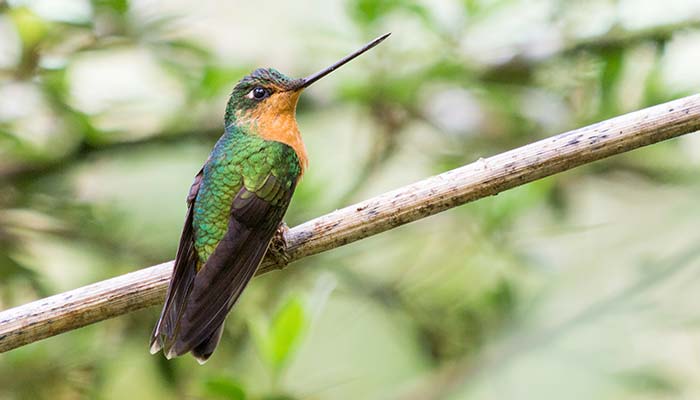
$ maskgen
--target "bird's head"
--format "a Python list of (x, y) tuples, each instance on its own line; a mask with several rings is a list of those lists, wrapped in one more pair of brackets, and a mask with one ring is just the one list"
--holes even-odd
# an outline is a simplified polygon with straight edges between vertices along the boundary
[(259, 124), (268, 119), (275, 119), (280, 116), (294, 115), (298, 99), (303, 89), (301, 80), (290, 78), (273, 68), (259, 68), (239, 81), (232, 91), (226, 111), (225, 121), (227, 126), (232, 123), (245, 124)]
[[(249, 126), (254, 132), (273, 129), (289, 129), (288, 125), (294, 121), (297, 102), (301, 92), (315, 82), (378, 44), (390, 35), (387, 33), (330, 66), (305, 78), (295, 79), (290, 78), (273, 68), (259, 68), (239, 81), (232, 91), (226, 110), (225, 123), (227, 127), (233, 124)], [(268, 137), (272, 132), (258, 132)]]

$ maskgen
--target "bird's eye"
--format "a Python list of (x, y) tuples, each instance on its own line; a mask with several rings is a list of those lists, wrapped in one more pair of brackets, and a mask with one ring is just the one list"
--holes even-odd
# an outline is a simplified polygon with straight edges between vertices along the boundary
[(269, 93), (265, 88), (259, 87), (255, 87), (250, 93), (251, 97), (257, 100), (261, 100), (269, 95)]

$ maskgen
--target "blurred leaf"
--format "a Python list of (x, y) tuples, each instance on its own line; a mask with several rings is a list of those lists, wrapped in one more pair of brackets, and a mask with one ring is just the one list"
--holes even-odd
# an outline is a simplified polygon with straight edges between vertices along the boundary
[(201, 80), (198, 94), (203, 98), (211, 98), (221, 93), (224, 88), (229, 88), (233, 86), (233, 82), (243, 74), (246, 72), (238, 68), (231, 68), (209, 65), (205, 67)]
[[(209, 60), (212, 56), (211, 52), (206, 48), (194, 41), (183, 39), (175, 39), (171, 40), (159, 41), (157, 48), (160, 49), (166, 48), (172, 50), (176, 50), (184, 54), (195, 57), (201, 62)], [(171, 21), (164, 21), (162, 25), (166, 25)], [(184, 60), (178, 60), (182, 62)]]
[(297, 296), (291, 296), (286, 302), (276, 313), (269, 325), (264, 322), (260, 321), (254, 325), (254, 336), (258, 349), (263, 356), (268, 365), (277, 373), (286, 365), (301, 339), (303, 333), (309, 322), (309, 316), (305, 309), (303, 302)]
[(42, 89), (47, 99), (57, 114), (61, 115), (64, 123), (73, 137), (76, 147), (84, 140), (87, 142), (98, 142), (102, 136), (92, 124), (90, 117), (84, 113), (77, 110), (70, 105), (69, 98), (70, 89), (67, 77), (67, 70), (64, 68), (59, 68), (48, 71), (43, 71), (42, 76)]
[(662, 58), (666, 50), (666, 42), (659, 42), (657, 45), (654, 64), (644, 83), (644, 96), (643, 101), (645, 105), (651, 105), (661, 103), (669, 100), (669, 96), (663, 80), (663, 75)]
[(10, 16), (16, 27), (23, 44), (25, 48), (33, 48), (46, 36), (48, 29), (48, 23), (43, 20), (28, 8), (26, 7), (18, 7), (10, 11)]
[(23, 143), (17, 136), (12, 134), (6, 130), (0, 128), (0, 149), (4, 152), (10, 149), (10, 148), (14, 149), (18, 149)]
[(225, 376), (217, 376), (215, 377), (211, 377), (204, 380), (204, 391), (208, 398), (224, 399), (231, 400), (246, 400), (246, 392), (242, 384), (232, 379)]
[(487, 232), (491, 232), (508, 226), (516, 218), (530, 208), (537, 206), (545, 206), (555, 178), (549, 178), (536, 181), (501, 193), (494, 197), (489, 198), (489, 201), (480, 201), (473, 204), (474, 209), (470, 213), (480, 219), (483, 229)]
[(607, 118), (618, 114), (619, 109), (616, 94), (617, 82), (620, 80), (624, 58), (624, 48), (620, 47), (613, 47), (604, 50), (601, 54), (604, 64), (601, 74), (601, 103), (600, 118)]
[(617, 382), (636, 393), (640, 393), (663, 395), (674, 395), (679, 393), (679, 389), (672, 379), (661, 371), (653, 368), (639, 368), (616, 374)]
[(96, 8), (100, 7), (109, 9), (118, 13), (119, 14), (123, 14), (127, 12), (129, 8), (129, 0), (93, 0), (93, 3)]
[(502, 278), (494, 288), (487, 292), (484, 299), (487, 305), (495, 311), (498, 317), (508, 316), (512, 314), (517, 304), (517, 298), (514, 285), (507, 279)]
[(271, 354), (275, 367), (280, 368), (287, 361), (301, 338), (303, 330), (307, 324), (308, 320), (303, 304), (299, 298), (292, 297), (274, 317), (270, 333), (270, 343), (272, 352)]
[(367, 25), (374, 23), (388, 14), (398, 11), (406, 11), (419, 17), (428, 23), (430, 19), (427, 9), (415, 2), (410, 0), (353, 0), (349, 5), (350, 14), (356, 22)]
[(509, 0), (462, 0), (463, 5), (465, 9), (470, 16), (474, 16), (487, 13), (494, 10), (503, 5), (511, 3)]

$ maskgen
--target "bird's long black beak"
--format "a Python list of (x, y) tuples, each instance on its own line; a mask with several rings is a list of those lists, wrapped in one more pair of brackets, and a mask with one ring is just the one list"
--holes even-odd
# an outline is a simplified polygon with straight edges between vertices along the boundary
[(391, 33), (389, 32), (375, 39), (356, 51), (348, 55), (332, 65), (316, 73), (301, 79), (297, 90), (305, 88), (352, 60), (362, 54), (374, 47), (387, 38)]

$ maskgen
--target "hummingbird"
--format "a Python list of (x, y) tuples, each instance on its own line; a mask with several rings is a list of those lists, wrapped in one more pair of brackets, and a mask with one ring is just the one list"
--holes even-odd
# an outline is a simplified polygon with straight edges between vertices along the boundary
[(377, 45), (388, 37), (388, 33), (379, 37), (330, 66), (305, 78), (293, 79), (272, 68), (259, 68), (240, 80), (233, 89), (227, 104), (224, 117), (225, 129), (191, 186), (186, 200), (187, 212), (162, 312), (152, 334), (150, 349), (152, 355), (162, 350), (167, 359), (190, 352), (201, 365), (207, 361), (219, 343), (226, 317), (254, 275), (280, 226), (298, 182), (308, 165), (308, 158), (295, 117), (298, 99), (305, 88)]

